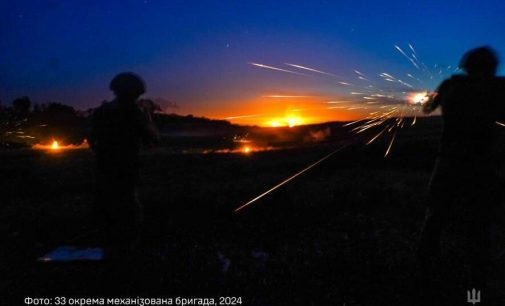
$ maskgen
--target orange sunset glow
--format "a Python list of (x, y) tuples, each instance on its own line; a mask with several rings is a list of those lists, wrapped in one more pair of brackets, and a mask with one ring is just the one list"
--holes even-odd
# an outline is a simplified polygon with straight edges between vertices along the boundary
[(229, 110), (225, 113), (214, 110), (208, 110), (206, 116), (214, 118), (227, 120), (235, 124), (248, 125), (255, 125), (263, 127), (293, 127), (301, 125), (312, 124), (334, 121), (350, 121), (359, 119), (365, 117), (368, 112), (364, 109), (348, 109), (351, 103), (333, 104), (335, 99), (323, 96), (297, 95), (264, 95), (252, 100), (236, 103), (234, 108)]

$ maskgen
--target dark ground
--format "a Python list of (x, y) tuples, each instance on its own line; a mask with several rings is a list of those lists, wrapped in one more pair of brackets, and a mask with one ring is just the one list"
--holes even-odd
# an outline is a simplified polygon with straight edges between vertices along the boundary
[[(161, 148), (143, 155), (143, 182), (140, 192), (146, 215), (142, 245), (134, 259), (125, 264), (124, 273), (115, 281), (127, 296), (165, 297), (196, 297), (241, 296), (245, 305), (429, 305), (421, 301), (413, 252), (424, 213), (424, 195), (436, 154), (439, 126), (435, 124), (420, 124), (401, 133), (388, 158), (383, 158), (387, 142), (381, 139), (371, 146), (355, 145), (348, 147), (309, 172), (237, 214), (231, 213), (234, 209), (337, 147), (324, 145), (308, 148), (263, 152), (251, 154), (165, 154)], [(30, 150), (7, 150), (0, 153), (2, 180), (1, 228), (4, 233), (2, 275), (5, 291), (2, 296), (5, 305), (22, 305), (22, 297), (61, 296), (87, 297), (104, 295), (101, 283), (104, 266), (101, 262), (62, 263), (41, 263), (34, 260), (57, 246), (66, 245), (92, 246), (96, 240), (90, 206), (93, 200), (93, 161), (91, 152), (80, 150), (53, 155)], [(465, 268), (461, 248), (464, 243), (461, 226), (456, 222), (444, 237), (443, 256), (439, 264), (445, 299), (439, 303), (447, 306), (456, 301), (466, 306)], [(505, 304), (505, 263), (502, 259), (494, 264), (489, 293), (499, 303)]]

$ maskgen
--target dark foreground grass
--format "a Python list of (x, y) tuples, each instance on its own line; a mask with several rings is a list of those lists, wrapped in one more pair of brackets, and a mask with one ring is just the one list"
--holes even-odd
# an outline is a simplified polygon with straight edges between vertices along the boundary
[[(93, 246), (99, 238), (94, 228), (91, 211), (93, 196), (93, 158), (89, 151), (76, 151), (53, 155), (28, 150), (2, 152), (2, 182), (1, 227), (4, 234), (2, 271), (5, 293), (2, 298), (12, 305), (21, 303), (23, 297), (57, 296), (92, 297), (100, 296), (195, 297), (241, 296), (245, 305), (427, 305), (421, 300), (413, 252), (424, 213), (424, 195), (436, 153), (437, 135), (425, 137), (426, 133), (406, 133), (400, 136), (389, 157), (383, 158), (386, 143), (379, 141), (373, 146), (352, 145), (309, 172), (237, 214), (232, 210), (333, 150), (336, 146), (325, 146), (250, 154), (213, 154), (177, 155), (158, 150), (143, 155), (143, 182), (140, 193), (146, 214), (140, 248), (122, 266), (111, 287), (106, 282), (104, 263), (41, 263), (34, 260), (56, 246), (67, 245)], [(444, 256), (440, 261), (440, 278), (446, 298), (441, 304), (450, 305), (451, 300), (466, 304), (464, 261), (460, 251), (464, 239), (457, 225), (449, 230), (444, 246)], [(502, 302), (503, 262), (496, 262), (491, 283), (494, 299)]]

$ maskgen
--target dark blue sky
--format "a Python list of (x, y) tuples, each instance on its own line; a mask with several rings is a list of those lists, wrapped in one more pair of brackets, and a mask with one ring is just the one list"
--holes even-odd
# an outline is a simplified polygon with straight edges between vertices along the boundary
[[(267, 94), (338, 95), (337, 78), (308, 77), (253, 67), (249, 61), (289, 69), (283, 63), (294, 63), (323, 70), (350, 79), (355, 78), (354, 68), (370, 76), (384, 72), (399, 75), (414, 71), (412, 65), (394, 49), (393, 43), (404, 47), (411, 43), (422, 61), (428, 64), (457, 65), (462, 53), (472, 47), (489, 43), (501, 56), (505, 50), (505, 5), (503, 1), (339, 1), (74, 1), (3, 1), (0, 6), (0, 100), (9, 104), (15, 97), (27, 95), (37, 102), (59, 101), (82, 109), (95, 106), (112, 96), (107, 87), (110, 80), (118, 71), (135, 71), (144, 77), (148, 85), (148, 96), (176, 101), (179, 106), (177, 112), (218, 117), (246, 113), (258, 98)], [(428, 84), (432, 88), (438, 80)]]

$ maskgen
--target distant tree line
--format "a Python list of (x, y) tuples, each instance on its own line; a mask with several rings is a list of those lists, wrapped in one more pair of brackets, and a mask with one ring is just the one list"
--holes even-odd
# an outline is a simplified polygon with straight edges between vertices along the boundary
[[(89, 109), (85, 111), (79, 111), (70, 106), (58, 102), (34, 103), (26, 96), (15, 99), (10, 106), (3, 106), (0, 102), (0, 147), (17, 147), (30, 146), (36, 143), (50, 143), (54, 139), (64, 144), (81, 144), (89, 132), (91, 117), (94, 109)], [(161, 133), (173, 131), (206, 131), (212, 133), (228, 132), (236, 127), (226, 120), (212, 120), (202, 117), (195, 117), (191, 115), (184, 116), (160, 113), (161, 109), (151, 100), (145, 99), (138, 102), (139, 106), (150, 111), (154, 112), (153, 119)]]
[(9, 147), (29, 146), (35, 143), (47, 143), (55, 139), (63, 143), (70, 144), (77, 144), (82, 142), (87, 132), (87, 124), (89, 112), (78, 112), (73, 107), (57, 102), (52, 102), (40, 104), (34, 103), (27, 97), (21, 97), (16, 99), (12, 102), (12, 106), (7, 107), (0, 105), (0, 146)]

